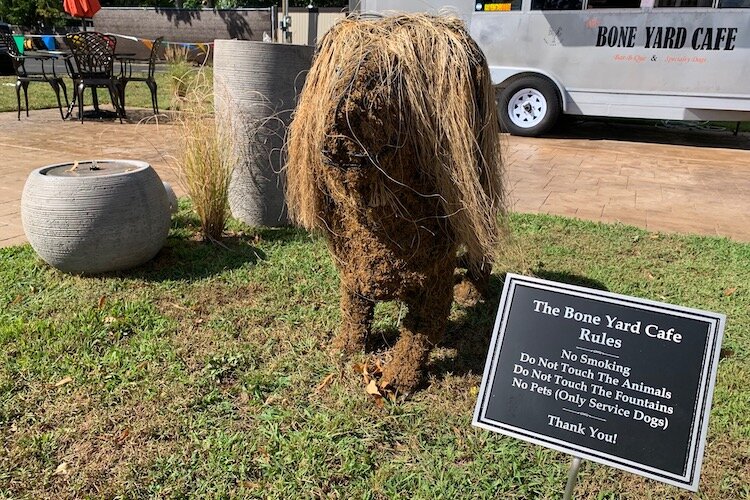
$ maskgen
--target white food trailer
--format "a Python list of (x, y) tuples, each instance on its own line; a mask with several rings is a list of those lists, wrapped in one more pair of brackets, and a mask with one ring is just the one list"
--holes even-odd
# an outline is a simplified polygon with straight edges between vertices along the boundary
[(507, 130), (517, 135), (538, 135), (548, 131), (561, 114), (656, 119), (750, 121), (750, 0), (513, 0), (507, 3), (487, 3), (462, 0), (362, 0), (359, 11), (379, 13), (452, 10), (466, 21), (472, 35), (486, 55), (498, 94), (498, 107), (501, 121)]

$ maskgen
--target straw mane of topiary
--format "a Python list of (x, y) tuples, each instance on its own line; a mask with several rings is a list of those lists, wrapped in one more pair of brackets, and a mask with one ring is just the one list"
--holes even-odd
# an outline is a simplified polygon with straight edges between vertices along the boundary
[[(394, 162), (420, 172), (422, 188), (433, 188), (430, 192), (419, 191), (420, 196), (439, 200), (437, 217), (446, 217), (451, 236), (467, 250), (470, 262), (476, 264), (491, 260), (498, 247), (502, 234), (502, 225), (497, 222), (504, 213), (502, 175), (494, 95), (485, 58), (458, 18), (415, 14), (406, 14), (380, 19), (347, 18), (333, 27), (321, 40), (289, 132), (286, 194), (291, 219), (306, 228), (328, 230), (323, 216), (327, 197), (359, 211), (375, 204), (389, 203), (406, 221), (414, 214), (406, 213), (389, 186), (399, 181), (392, 172)], [(353, 191), (327, 174), (326, 167), (339, 160), (344, 153), (354, 156), (350, 163), (372, 168), (377, 174), (370, 179), (377, 185), (363, 205)], [(364, 75), (368, 94), (364, 99), (369, 117), (350, 113), (346, 103)], [(337, 151), (332, 133), (344, 135), (338, 143), (345, 151)], [(396, 119), (381, 120), (388, 113)], [(372, 141), (376, 136), (384, 138), (382, 142)], [(375, 124), (378, 130), (367, 130)]]

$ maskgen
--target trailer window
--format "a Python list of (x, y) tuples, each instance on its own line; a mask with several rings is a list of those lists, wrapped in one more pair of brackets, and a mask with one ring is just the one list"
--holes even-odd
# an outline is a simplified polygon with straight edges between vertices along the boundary
[(589, 0), (587, 7), (589, 9), (609, 9), (632, 8), (640, 8), (641, 0)]
[(531, 10), (582, 10), (582, 0), (532, 0)]
[(713, 7), (713, 0), (656, 0), (655, 7), (660, 8), (669, 8), (692, 7)]
[(719, 4), (719, 8), (750, 8), (750, 0), (720, 0)]

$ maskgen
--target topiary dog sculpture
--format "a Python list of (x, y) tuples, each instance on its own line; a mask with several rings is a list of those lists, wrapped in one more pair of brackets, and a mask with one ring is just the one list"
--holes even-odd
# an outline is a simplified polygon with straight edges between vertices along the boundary
[(289, 132), (286, 174), (287, 201), (291, 218), (304, 227), (324, 233), (341, 276), (341, 326), (333, 345), (349, 354), (362, 349), (371, 326), (375, 301), (398, 299), (409, 307), (390, 361), (384, 368), (380, 386), (387, 384), (407, 393), (419, 384), (430, 350), (444, 335), (451, 307), (458, 251), (465, 251), (470, 275), (479, 281), (488, 277), (493, 255), (502, 237), (503, 191), (494, 95), (485, 58), (459, 19), (418, 14), (375, 19), (349, 18), (339, 23), (321, 39)]

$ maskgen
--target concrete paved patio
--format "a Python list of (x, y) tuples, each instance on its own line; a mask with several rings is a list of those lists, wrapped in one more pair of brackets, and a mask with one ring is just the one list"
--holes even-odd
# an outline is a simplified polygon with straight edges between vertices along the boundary
[[(556, 136), (540, 139), (503, 136), (512, 209), (521, 212), (549, 213), (596, 221), (632, 224), (649, 230), (724, 236), (740, 241), (750, 241), (750, 137), (747, 133), (735, 138), (730, 132), (647, 126), (642, 124), (610, 124), (599, 121), (573, 121), (562, 128)], [(95, 158), (122, 158), (143, 160), (152, 164), (163, 179), (172, 183), (179, 195), (184, 194), (169, 158), (176, 150), (176, 128), (166, 123), (138, 123), (61, 121), (56, 109), (30, 112), (30, 117), (17, 122), (15, 113), (0, 113), (0, 247), (25, 243), (20, 216), (20, 199), (25, 179), (33, 169), (52, 163)]]

